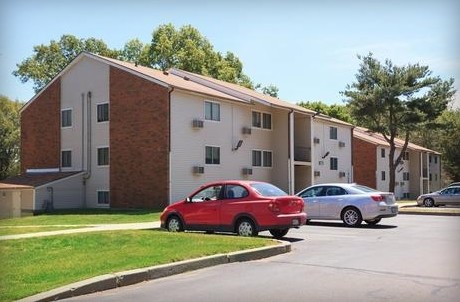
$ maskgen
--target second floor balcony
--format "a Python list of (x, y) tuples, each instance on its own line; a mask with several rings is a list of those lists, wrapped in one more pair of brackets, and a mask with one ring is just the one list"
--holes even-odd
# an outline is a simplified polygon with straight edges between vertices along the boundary
[(294, 149), (294, 159), (295, 161), (304, 162), (311, 162), (311, 148), (309, 147), (295, 146)]

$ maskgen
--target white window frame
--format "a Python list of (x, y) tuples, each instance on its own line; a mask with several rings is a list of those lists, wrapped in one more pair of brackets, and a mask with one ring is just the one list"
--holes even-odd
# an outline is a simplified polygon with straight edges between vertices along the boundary
[[(204, 154), (205, 164), (211, 166), (218, 166), (222, 164), (221, 148), (220, 146), (210, 145), (206, 145), (204, 149)], [(207, 163), (206, 160), (207, 153), (206, 150), (208, 148), (218, 148), (219, 152), (219, 163)], [(214, 161), (214, 159), (212, 156), (211, 160)]]
[[(273, 129), (273, 114), (269, 112), (256, 110), (251, 110), (251, 124), (252, 128), (270, 131), (274, 130)], [(260, 126), (256, 125), (254, 125), (254, 114), (258, 114), (259, 116)], [(270, 123), (269, 128), (265, 123), (265, 121), (264, 116), (270, 116)]]
[[(65, 169), (69, 169), (73, 168), (72, 153), (72, 149), (62, 149), (61, 152), (60, 160), (61, 164), (61, 168)], [(63, 163), (63, 152), (70, 152), (70, 166), (64, 166)]]
[[(220, 122), (221, 120), (221, 103), (219, 102), (209, 100), (205, 100), (204, 103), (204, 118), (206, 121), (213, 122)], [(218, 105), (218, 119), (215, 119), (215, 117), (213, 113), (213, 105)], [(210, 118), (207, 117), (206, 112), (206, 108), (207, 104), (210, 104), (211, 108), (211, 110), (210, 114), (211, 114)]]
[[(65, 109), (61, 109), (61, 117), (60, 115), (61, 123), (61, 128), (65, 129), (66, 128), (72, 128), (73, 126), (73, 108), (63, 108)], [(70, 125), (63, 125), (64, 120), (63, 119), (63, 113), (70, 111)]]
[[(338, 169), (338, 157), (330, 157), (330, 167), (329, 167), (331, 171), (337, 171)], [(332, 161), (334, 158), (336, 162), (335, 169), (332, 169), (335, 167), (332, 165)]]
[[(251, 151), (251, 159), (252, 167), (261, 168), (272, 168), (273, 166), (273, 151), (271, 150), (253, 149)], [(258, 152), (260, 155), (260, 165), (254, 165), (254, 152)], [(271, 165), (267, 165), (264, 155), (267, 153), (270, 153), (271, 155)]]
[[(329, 126), (329, 139), (334, 140), (338, 140), (338, 128), (333, 126)], [(332, 134), (335, 134), (335, 136), (334, 138)]]
[[(96, 191), (97, 193), (97, 205), (100, 206), (105, 206), (109, 207), (110, 205), (110, 190), (107, 190), (101, 189)], [(100, 193), (107, 193), (108, 195), (108, 203), (100, 203), (99, 194)]]
[[(97, 103), (96, 106), (96, 119), (97, 123), (108, 123), (110, 120), (110, 107), (109, 102), (103, 102), (101, 103)], [(107, 120), (105, 120), (99, 121), (99, 106), (104, 106), (102, 105), (107, 105)]]
[[(97, 160), (97, 166), (100, 167), (108, 167), (110, 164), (110, 150), (109, 146), (98, 146), (97, 148), (97, 152), (96, 156)], [(107, 164), (100, 164), (99, 161), (99, 150), (101, 150), (102, 149), (107, 149)]]

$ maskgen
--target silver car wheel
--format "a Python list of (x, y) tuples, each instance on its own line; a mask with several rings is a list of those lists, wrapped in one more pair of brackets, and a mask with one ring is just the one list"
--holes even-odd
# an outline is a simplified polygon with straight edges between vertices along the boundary
[(432, 200), (434, 199), (428, 198), (424, 200), (423, 203), (425, 207), (433, 207), (434, 205), (434, 201)]
[(254, 234), (254, 228), (251, 222), (247, 220), (242, 220), (238, 225), (238, 230), (237, 228), (238, 235), (243, 236), (253, 236)]
[(176, 217), (170, 217), (168, 221), (168, 231), (173, 232), (177, 232), (181, 231), (181, 224), (180, 220)]
[(355, 209), (351, 208), (348, 209), (347, 208), (343, 214), (343, 219), (344, 223), (348, 226), (356, 226), (360, 224), (361, 224), (362, 220), (360, 213)]

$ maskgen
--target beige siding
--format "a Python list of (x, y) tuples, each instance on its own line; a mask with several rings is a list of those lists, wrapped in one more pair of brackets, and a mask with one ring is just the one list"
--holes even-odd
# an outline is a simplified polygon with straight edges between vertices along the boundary
[(36, 202), (35, 210), (40, 210), (44, 209), (47, 202), (51, 202), (54, 209), (82, 208), (84, 190), (83, 185), (83, 173), (79, 173), (61, 180), (55, 181), (40, 187), (35, 188)]
[[(170, 158), (171, 180), (171, 202), (182, 199), (194, 189), (206, 182), (225, 179), (251, 179), (272, 182), (287, 190), (287, 163), (288, 159), (287, 152), (287, 111), (273, 111), (269, 107), (258, 105), (251, 106), (243, 104), (234, 103), (187, 94), (175, 90), (171, 96), (171, 154)], [(255, 110), (272, 114), (272, 130), (257, 129), (252, 128), (252, 134), (242, 134), (243, 127), (251, 127), (252, 117), (252, 110)], [(252, 167), (252, 150), (267, 150), (273, 152), (273, 168)], [(204, 119), (205, 100), (216, 102), (220, 104), (220, 122), (208, 121)], [(206, 145), (220, 147), (220, 165), (205, 165), (205, 149)], [(196, 118), (204, 121), (204, 128), (192, 128), (192, 122)], [(204, 166), (204, 174), (193, 174), (193, 166)], [(248, 176), (243, 176), (242, 168), (252, 168), (253, 174)], [(237, 150), (233, 150), (239, 140), (243, 140), (242, 146)]]
[[(109, 65), (87, 58), (83, 58), (79, 63), (62, 76), (61, 87), (61, 109), (72, 108), (72, 127), (68, 128), (61, 128), (61, 150), (72, 150), (72, 168), (63, 168), (63, 171), (75, 171), (88, 170), (88, 165), (89, 159), (87, 150), (88, 146), (88, 128), (91, 124), (91, 155), (90, 159), (91, 163), (91, 172), (90, 177), (87, 181), (86, 196), (81, 201), (82, 204), (86, 199), (86, 207), (97, 207), (97, 190), (108, 190), (109, 186), (109, 167), (101, 167), (97, 165), (97, 147), (109, 147), (109, 122), (97, 123), (97, 105), (103, 103), (110, 103), (109, 96)], [(90, 104), (90, 110), (91, 118), (88, 122), (88, 104)]]
[[(352, 156), (351, 152), (352, 152), (351, 144), (352, 138), (351, 128), (346, 126), (330, 123), (322, 120), (314, 119), (313, 122), (313, 136), (320, 139), (320, 143), (313, 144), (313, 169), (320, 172), (320, 176), (314, 177), (314, 183), (341, 182), (352, 182), (352, 165), (351, 160)], [(335, 156), (338, 160), (338, 170), (330, 170), (330, 158)], [(337, 127), (337, 139), (330, 139), (330, 127)], [(346, 176), (340, 177), (339, 172), (344, 172)], [(338, 143), (342, 142), (346, 145), (342, 148)]]

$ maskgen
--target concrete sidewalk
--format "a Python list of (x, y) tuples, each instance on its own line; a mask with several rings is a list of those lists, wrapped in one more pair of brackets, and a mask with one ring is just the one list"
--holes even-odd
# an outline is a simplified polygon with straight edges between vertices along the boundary
[(154, 229), (160, 229), (160, 221), (153, 221), (155, 222), (134, 223), (112, 224), (108, 224), (86, 225), (81, 228), (77, 228), (61, 230), (41, 232), (29, 233), (13, 235), (8, 235), (0, 236), (0, 240), (23, 239), (28, 238), (50, 236), (67, 234), (82, 233), (102, 231), (128, 230)]

